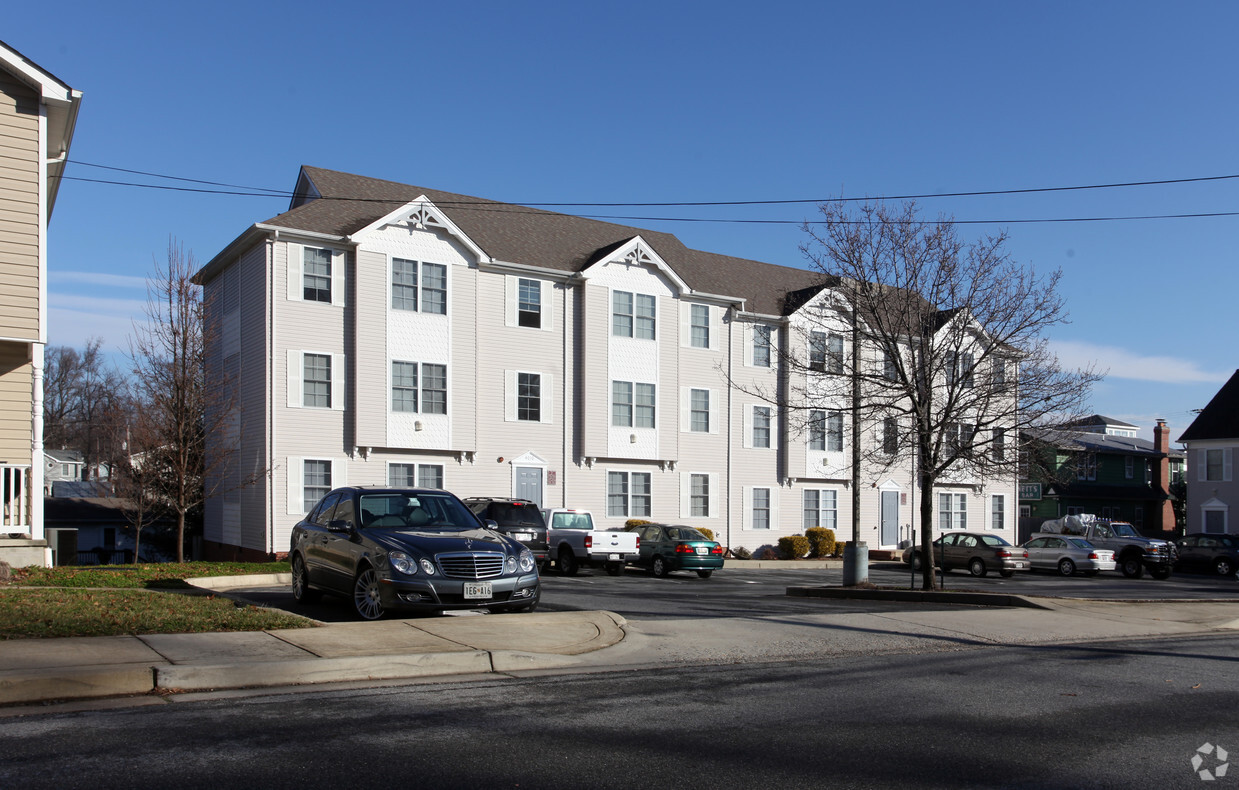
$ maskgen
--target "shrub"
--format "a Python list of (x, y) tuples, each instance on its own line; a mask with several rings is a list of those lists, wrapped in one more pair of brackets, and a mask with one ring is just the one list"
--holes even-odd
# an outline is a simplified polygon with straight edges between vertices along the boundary
[(830, 557), (834, 554), (837, 545), (835, 533), (831, 528), (813, 527), (806, 530), (805, 535), (810, 545), (810, 556), (814, 558)]
[(838, 557), (844, 556), (843, 555), (847, 545), (847, 541), (838, 541), (835, 545), (833, 556)]
[(784, 559), (797, 559), (807, 554), (810, 549), (810, 544), (809, 539), (802, 535), (796, 535), (781, 537), (778, 540), (779, 550)]
[(655, 522), (644, 519), (632, 518), (634, 519), (628, 519), (625, 523), (625, 529), (650, 524)]
[(752, 553), (747, 548), (740, 546), (742, 547), (736, 547), (729, 550), (732, 556), (738, 559), (744, 560), (748, 560), (752, 558)]
[(779, 559), (778, 554), (773, 547), (767, 544), (759, 548), (752, 553), (752, 558), (756, 560), (768, 560)]
[(715, 540), (715, 536), (713, 531), (707, 528), (697, 527), (696, 529), (700, 532), (709, 540), (713, 541)]

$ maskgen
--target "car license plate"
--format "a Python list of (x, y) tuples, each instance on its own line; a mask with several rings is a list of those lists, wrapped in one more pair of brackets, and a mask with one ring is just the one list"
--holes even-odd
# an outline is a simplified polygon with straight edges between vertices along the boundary
[(463, 596), (466, 600), (479, 599), (488, 599), (492, 597), (492, 586), (491, 582), (474, 582), (464, 584), (464, 589)]
[(696, 554), (701, 555), (706, 555), (709, 553), (709, 549), (706, 547), (695, 547)]
[(1026, 567), (1026, 563), (1022, 562), (1015, 562), (1012, 566), (1016, 569), (1023, 569)]
[(534, 535), (532, 533), (522, 532), (516, 532), (518, 533), (513, 533), (513, 537), (519, 541), (529, 541), (533, 540)]
[(612, 553), (608, 555), (608, 561), (619, 561), (621, 558), (618, 553)]

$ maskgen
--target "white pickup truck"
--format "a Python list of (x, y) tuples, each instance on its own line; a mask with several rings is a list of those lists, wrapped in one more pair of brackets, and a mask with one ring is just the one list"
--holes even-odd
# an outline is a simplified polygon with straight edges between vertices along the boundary
[(627, 555), (636, 555), (639, 550), (639, 538), (635, 532), (604, 530), (595, 530), (591, 512), (585, 510), (558, 508), (547, 508), (542, 511), (548, 528), (548, 555), (562, 575), (574, 576), (581, 566), (602, 566), (609, 575), (620, 575), (623, 571)]

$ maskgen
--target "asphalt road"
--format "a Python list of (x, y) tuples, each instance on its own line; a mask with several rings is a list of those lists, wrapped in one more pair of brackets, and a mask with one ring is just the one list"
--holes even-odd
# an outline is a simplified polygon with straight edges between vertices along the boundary
[[(985, 647), (927, 654), (857, 655), (828, 660), (614, 672), (271, 695), (243, 695), (143, 708), (0, 719), (0, 786), (26, 788), (299, 788), (372, 786), (458, 788), (700, 787), (705, 788), (937, 788), (941, 787), (1098, 788), (1200, 788), (1237, 781), (1236, 775), (1203, 784), (1196, 770), (1218, 771), (1217, 746), (1239, 756), (1237, 636), (1227, 635), (1175, 640), (1037, 647)], [(1197, 770), (1190, 761), (1207, 745)]]
[[(841, 569), (746, 569), (740, 566), (717, 571), (710, 579), (701, 579), (693, 573), (675, 573), (660, 580), (637, 568), (630, 568), (620, 577), (610, 577), (602, 569), (583, 569), (574, 577), (563, 577), (552, 571), (544, 575), (541, 608), (546, 611), (607, 610), (634, 619), (753, 616), (822, 612), (866, 612), (890, 610), (892, 604), (879, 602), (790, 598), (785, 593), (789, 586), (842, 585)], [(1177, 573), (1168, 580), (1128, 579), (1116, 572), (1066, 578), (1049, 573), (1019, 573), (1009, 579), (993, 574), (977, 579), (962, 571), (952, 571), (942, 581), (946, 589), (997, 591), (1019, 594), (1125, 600), (1204, 599), (1239, 600), (1239, 583), (1232, 577)], [(287, 587), (237, 590), (251, 600), (331, 623), (353, 619), (350, 603), (344, 599), (328, 597), (316, 605), (297, 605)], [(883, 586), (920, 588), (920, 582), (900, 563), (872, 563), (869, 569), (871, 582)], [(933, 608), (928, 604), (902, 604), (919, 608)]]

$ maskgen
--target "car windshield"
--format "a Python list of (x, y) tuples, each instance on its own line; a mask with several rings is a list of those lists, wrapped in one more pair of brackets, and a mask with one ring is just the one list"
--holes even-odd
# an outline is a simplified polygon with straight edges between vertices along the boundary
[(1003, 538), (993, 535), (983, 535), (978, 537), (985, 545), (992, 546), (1007, 546), (1011, 545)]
[(518, 502), (492, 502), (483, 518), (490, 518), (507, 527), (516, 526), (524, 526), (538, 528), (546, 527), (541, 513), (535, 505)]
[(398, 528), (475, 529), (479, 527), (478, 519), (454, 497), (430, 493), (388, 493), (364, 494), (360, 497), (361, 521), (363, 527)]
[(569, 529), (592, 530), (593, 526), (592, 518), (589, 513), (581, 513), (561, 512), (552, 514), (552, 521), (550, 525), (551, 529)]
[(1124, 537), (1141, 537), (1132, 525), (1124, 523), (1114, 523), (1110, 525), (1116, 535)]
[(1080, 548), (1089, 549), (1095, 548), (1087, 539), (1073, 537), (1067, 539), (1068, 542)]

